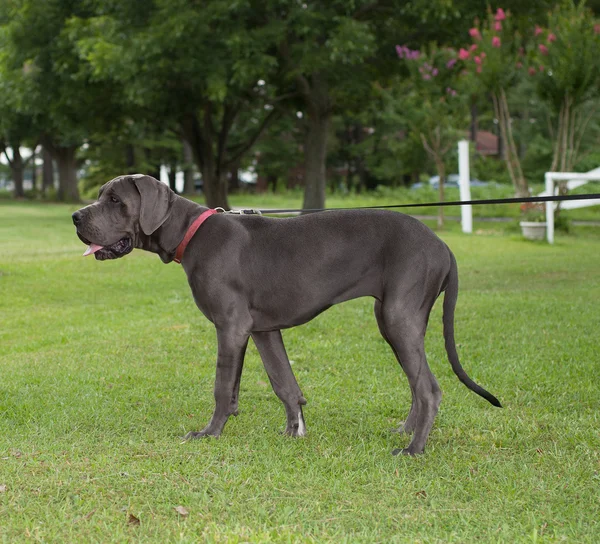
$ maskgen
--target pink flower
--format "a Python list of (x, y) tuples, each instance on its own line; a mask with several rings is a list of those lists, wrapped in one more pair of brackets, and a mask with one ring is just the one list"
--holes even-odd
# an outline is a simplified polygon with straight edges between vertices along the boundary
[(522, 62), (517, 62), (516, 64), (516, 68), (518, 69), (522, 68), (523, 65)]
[(481, 39), (481, 35), (478, 29), (474, 27), (469, 30), (469, 35), (474, 39), (479, 40)]
[(457, 59), (451, 59), (447, 62), (446, 67), (451, 70), (457, 61)]
[(458, 55), (459, 59), (464, 60), (468, 59), (470, 55), (469, 51), (465, 50), (464, 48), (460, 48)]
[(419, 50), (411, 50), (405, 45), (401, 46), (397, 45), (395, 47), (399, 58), (405, 58), (410, 60), (419, 59)]
[(538, 49), (539, 47), (540, 52), (544, 55), (548, 55), (548, 48), (543, 44), (539, 44)]
[(433, 77), (436, 77), (437, 76), (439, 72), (437, 68), (433, 68), (432, 72), (431, 73)]
[(534, 32), (534, 36), (536, 36), (536, 37), (540, 34), (544, 32), (544, 30), (538, 25), (536, 25), (535, 28)]
[(478, 44), (472, 44), (469, 48), (469, 52), (471, 52), (471, 53), (476, 50), (478, 46), (476, 45)]
[(545, 68), (543, 67), (545, 66), (541, 65), (539, 67), (539, 71), (542, 72), (543, 72)]
[(549, 43), (556, 41), (556, 35), (554, 33), (550, 33), (547, 39)]
[(593, 28), (595, 34), (600, 34), (600, 24), (595, 24)]
[(502, 29), (502, 23), (500, 21), (496, 21), (494, 24), (494, 30), (500, 32)]
[(482, 59), (481, 60), (480, 56), (476, 56), (474, 57), (474, 61), (477, 65), (481, 65)]
[(536, 72), (535, 68), (531, 67), (529, 67), (528, 72), (530, 76), (532, 76), (536, 74)]
[(482, 60), (486, 58), (486, 53), (484, 52), (483, 51), (480, 55), (480, 56)]
[(476, 69), (477, 74), (478, 73), (481, 73), (482, 69), (482, 66), (480, 65), (478, 65)]
[(494, 36), (492, 39), (492, 46), (498, 48), (501, 46), (501, 41), (499, 37), (498, 36)]
[(506, 15), (503, 9), (502, 8), (498, 8), (496, 13), (495, 16), (495, 21), (501, 21), (505, 19), (506, 19)]
[(425, 74), (421, 77), (425, 80), (429, 80), (431, 79), (431, 75), (429, 74)]

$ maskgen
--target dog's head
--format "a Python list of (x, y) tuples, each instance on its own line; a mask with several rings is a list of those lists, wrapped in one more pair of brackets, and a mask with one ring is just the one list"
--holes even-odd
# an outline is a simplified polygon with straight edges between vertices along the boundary
[(72, 218), (77, 230), (78, 237), (89, 246), (84, 255), (94, 254), (97, 260), (116, 259), (124, 256), (131, 252), (134, 247), (142, 247), (141, 238), (151, 236), (168, 219), (172, 206), (173, 194), (169, 187), (150, 176), (137, 174), (117, 177), (101, 187), (96, 202), (73, 213)]

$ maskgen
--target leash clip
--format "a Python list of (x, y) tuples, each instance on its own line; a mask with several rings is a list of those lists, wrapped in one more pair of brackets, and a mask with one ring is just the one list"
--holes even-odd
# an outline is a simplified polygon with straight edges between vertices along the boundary
[(257, 209), (246, 209), (232, 210), (226, 211), (221, 208), (215, 208), (218, 210), (223, 210), (223, 212), (227, 214), (244, 215), (262, 215), (261, 211)]

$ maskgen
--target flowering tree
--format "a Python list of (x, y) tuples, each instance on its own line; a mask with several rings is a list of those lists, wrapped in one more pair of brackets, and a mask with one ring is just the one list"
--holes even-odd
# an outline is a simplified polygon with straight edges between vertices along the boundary
[(527, 182), (524, 177), (511, 125), (511, 119), (507, 97), (507, 91), (514, 86), (523, 73), (525, 57), (519, 34), (513, 31), (510, 19), (510, 14), (499, 7), (495, 13), (488, 9), (487, 18), (482, 22), (477, 21), (469, 32), (473, 43), (469, 47), (461, 48), (458, 53), (458, 58), (469, 75), (467, 79), (468, 85), (481, 93), (489, 94), (492, 98), (495, 116), (498, 122), (505, 147), (505, 160), (517, 196), (528, 196), (529, 192)]
[(548, 29), (536, 25), (534, 32), (534, 43), (529, 54), (530, 60), (529, 75), (536, 78), (538, 96), (547, 103), (554, 117), (551, 122), (551, 134), (554, 144), (551, 171), (572, 171), (588, 124), (593, 115), (599, 94), (600, 78), (600, 23), (582, 3), (575, 5), (572, 0), (567, 0), (555, 8), (549, 15)]
[[(457, 128), (466, 124), (466, 104), (463, 96), (457, 92), (457, 83), (460, 75), (456, 69), (456, 52), (448, 48), (442, 49), (433, 44), (421, 51), (412, 50), (405, 46), (396, 46), (398, 57), (403, 59), (411, 75), (403, 99), (404, 113), (413, 132), (418, 135), (424, 148), (435, 164), (439, 179), (439, 200), (444, 201), (445, 158), (449, 151), (454, 148), (460, 136), (460, 132)], [(440, 206), (438, 214), (438, 227), (443, 227), (443, 208)]]

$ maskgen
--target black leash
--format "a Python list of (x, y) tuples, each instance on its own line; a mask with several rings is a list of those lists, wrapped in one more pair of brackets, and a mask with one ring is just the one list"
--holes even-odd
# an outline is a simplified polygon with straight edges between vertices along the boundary
[(246, 209), (233, 212), (245, 215), (258, 214), (310, 213), (337, 210), (368, 209), (412, 208), (423, 207), (457, 206), (470, 205), (497, 204), (529, 203), (530, 202), (558, 202), (576, 200), (585, 200), (600, 199), (600, 193), (595, 193), (591, 194), (571, 195), (537, 196), (528, 197), (514, 198), (483, 199), (479, 200), (420, 203), (385, 205), (356, 207), (304, 209)]

